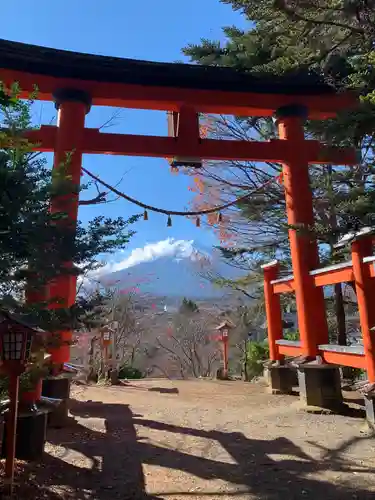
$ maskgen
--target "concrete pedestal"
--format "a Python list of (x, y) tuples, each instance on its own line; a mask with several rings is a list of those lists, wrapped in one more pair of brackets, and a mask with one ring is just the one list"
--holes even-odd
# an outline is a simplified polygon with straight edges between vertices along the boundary
[(58, 428), (66, 426), (70, 420), (68, 416), (70, 395), (70, 378), (66, 377), (57, 377), (55, 378), (51, 377), (43, 381), (42, 396), (57, 399), (61, 399), (61, 403), (54, 410), (49, 413), (48, 424), (49, 426)]
[(271, 366), (273, 365), (265, 367), (264, 371), (264, 375), (266, 379), (272, 394), (293, 394), (293, 387), (298, 385), (297, 373), (296, 369), (289, 366)]
[(366, 419), (369, 425), (372, 429), (375, 429), (375, 395), (364, 395), (365, 408), (366, 414)]
[[(18, 415), (17, 424), (16, 447), (16, 458), (28, 461), (37, 461), (41, 460), (44, 452), (46, 438), (47, 412), (43, 410), (39, 410), (32, 412), (23, 412)], [(5, 422), (4, 431), (2, 437), (2, 446), (1, 455), (5, 458), (6, 450), (7, 432), (6, 417), (5, 413)]]
[(216, 377), (219, 380), (229, 380), (229, 377), (227, 373), (226, 374), (223, 368), (220, 368), (217, 370)]
[(343, 399), (341, 389), (341, 382), (339, 368), (331, 365), (319, 364), (303, 364), (298, 367), (298, 379), (301, 403), (309, 407), (314, 407), (336, 411), (342, 409), (343, 405)]
[(119, 385), (119, 377), (118, 370), (116, 369), (112, 369), (110, 372), (110, 379), (111, 385)]

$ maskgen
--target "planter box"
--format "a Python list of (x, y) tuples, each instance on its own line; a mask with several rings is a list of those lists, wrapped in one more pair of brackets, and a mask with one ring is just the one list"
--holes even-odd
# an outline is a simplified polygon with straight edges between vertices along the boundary
[[(46, 438), (47, 412), (43, 410), (38, 410), (34, 412), (20, 413), (17, 420), (16, 453), (16, 458), (19, 459), (29, 461), (39, 461), (43, 456)], [(6, 450), (7, 432), (6, 417), (5, 413), (5, 423), (2, 435), (2, 445), (1, 456), (5, 458)]]
[(42, 395), (48, 397), (56, 399), (68, 399), (70, 395), (70, 378), (64, 377), (58, 377), (54, 378), (52, 377), (43, 380), (42, 391)]

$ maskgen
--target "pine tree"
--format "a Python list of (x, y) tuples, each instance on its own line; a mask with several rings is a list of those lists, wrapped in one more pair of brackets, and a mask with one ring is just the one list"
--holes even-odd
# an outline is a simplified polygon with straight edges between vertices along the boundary
[[(307, 123), (306, 132), (308, 136), (334, 145), (352, 145), (362, 152), (360, 167), (325, 166), (310, 167), (316, 224), (313, 230), (320, 244), (322, 265), (345, 258), (345, 254), (337, 254), (333, 249), (333, 245), (341, 235), (363, 226), (374, 225), (375, 215), (374, 163), (375, 99), (375, 54), (374, 49), (375, 1), (333, 0), (308, 2), (301, 0), (221, 0), (244, 14), (252, 27), (246, 31), (231, 27), (223, 28), (228, 41), (223, 44), (203, 39), (200, 45), (190, 45), (183, 50), (193, 61), (203, 64), (232, 66), (258, 75), (271, 74), (276, 76), (293, 74), (295, 78), (323, 79), (339, 89), (354, 89), (359, 93), (361, 102), (357, 110), (350, 113), (344, 112), (335, 120)], [(254, 264), (273, 255), (284, 260), (286, 265), (290, 266), (283, 191), (281, 186), (272, 182), (261, 193), (249, 198), (227, 217), (228, 228), (235, 232), (237, 247), (225, 251), (234, 262), (242, 255), (253, 257), (249, 261)], [(219, 185), (222, 196), (240, 196), (244, 191), (257, 188), (281, 170), (278, 164), (233, 163), (222, 165), (222, 171), (207, 164), (201, 175), (209, 189)], [(277, 134), (270, 118), (254, 118), (222, 117), (211, 121), (211, 134), (251, 140), (255, 138), (268, 140)], [(342, 319), (343, 305), (341, 286), (335, 288), (335, 309), (342, 343), (345, 336)], [(256, 267), (251, 267), (249, 271), (256, 272)]]
[(200, 312), (197, 304), (193, 301), (184, 297), (179, 309), (180, 314), (188, 314)]
[[(63, 273), (83, 275), (100, 266), (98, 257), (125, 248), (134, 233), (129, 227), (139, 218), (135, 215), (127, 220), (120, 217), (115, 219), (101, 217), (95, 217), (85, 226), (79, 222), (77, 228), (68, 223), (60, 224), (59, 220), (66, 219), (65, 213), (52, 214), (50, 210), (50, 196), (56, 196), (79, 190), (85, 190), (87, 186), (78, 187), (73, 185), (64, 173), (64, 166), (53, 177), (45, 159), (39, 154), (32, 151), (30, 146), (22, 137), (22, 133), (31, 127), (30, 113), (31, 101), (19, 101), (16, 88), (13, 95), (8, 96), (4, 91), (0, 90), (0, 113), (2, 125), (0, 135), (0, 225), (0, 307), (30, 315), (43, 328), (50, 330), (65, 328), (79, 328), (81, 320), (89, 319), (90, 314), (85, 314), (93, 309), (98, 298), (89, 301), (80, 296), (71, 308), (47, 309), (47, 303), (29, 305), (25, 303), (24, 294), (26, 283), (31, 289), (40, 290), (55, 277)], [(67, 269), (63, 262), (74, 262), (73, 269)]]

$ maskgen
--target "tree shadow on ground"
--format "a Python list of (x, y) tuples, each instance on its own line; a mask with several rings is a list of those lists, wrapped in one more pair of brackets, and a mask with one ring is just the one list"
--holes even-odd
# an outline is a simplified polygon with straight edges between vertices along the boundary
[[(319, 481), (309, 476), (322, 471), (358, 472), (372, 474), (375, 470), (348, 461), (342, 454), (354, 441), (344, 443), (334, 450), (327, 450), (322, 460), (314, 460), (291, 441), (285, 438), (265, 440), (250, 439), (237, 432), (208, 431), (178, 426), (141, 418), (142, 416), (133, 414), (127, 405), (75, 401), (71, 409), (72, 415), (91, 419), (90, 429), (80, 423), (63, 430), (48, 430), (48, 441), (53, 444), (66, 447), (65, 454), (53, 457), (47, 454), (43, 463), (35, 471), (38, 480), (48, 485), (67, 486), (75, 491), (75, 498), (79, 500), (89, 499), (112, 500), (172, 498), (187, 495), (205, 498), (223, 496), (249, 496), (262, 500), (285, 500), (304, 499), (347, 500), (373, 498), (369, 491), (342, 484), (338, 486), (326, 481)], [(142, 464), (148, 464), (184, 472), (206, 480), (223, 480), (239, 492), (232, 493), (174, 491), (155, 493), (155, 497), (146, 493)], [(230, 463), (190, 454), (149, 443), (142, 435), (137, 436), (134, 425), (161, 431), (213, 440), (221, 445), (236, 463)], [(83, 468), (78, 462), (70, 463), (72, 450), (81, 454), (91, 461), (91, 469)], [(105, 433), (95, 427), (95, 419), (105, 419)], [(289, 458), (276, 460), (272, 457), (277, 455)], [(173, 483), (167, 488), (173, 491)]]
[[(159, 430), (215, 440), (227, 451), (237, 463), (233, 464), (223, 463), (195, 456), (186, 456), (182, 453), (166, 450), (155, 458), (151, 456), (143, 456), (143, 462), (160, 466), (182, 470), (208, 480), (218, 478), (233, 484), (246, 485), (249, 492), (257, 498), (265, 500), (288, 499), (315, 499), (321, 497), (328, 500), (372, 498), (371, 492), (343, 485), (339, 487), (329, 482), (314, 480), (306, 476), (326, 470), (341, 472), (374, 474), (375, 468), (367, 468), (348, 460), (343, 457), (343, 452), (357, 441), (364, 440), (370, 438), (354, 438), (342, 444), (336, 449), (324, 449), (325, 454), (322, 460), (314, 460), (287, 438), (279, 438), (270, 440), (248, 439), (241, 433), (229, 433), (218, 431), (206, 431), (171, 425), (155, 421), (135, 418), (132, 423)], [(275, 460), (271, 457), (276, 455), (287, 455), (292, 458), (281, 460)]]
[(122, 383), (122, 385), (126, 387), (126, 388), (133, 389), (140, 391), (149, 392), (158, 392), (162, 394), (179, 394), (179, 392), (178, 388), (155, 387), (147, 388), (149, 387), (143, 387), (138, 385), (132, 384), (127, 381)]
[[(62, 500), (61, 495), (52, 491), (46, 486), (38, 481), (30, 471), (30, 465), (28, 464), (17, 463), (15, 474), (15, 479), (13, 487), (13, 499), (18, 499), (22, 500), (26, 499), (43, 500)], [(0, 498), (3, 500), (8, 499), (9, 495), (4, 484), (4, 469), (0, 464)], [(64, 496), (64, 500), (75, 500), (76, 497), (67, 492)], [(4, 464), (5, 460), (1, 460), (2, 464)]]
[(179, 394), (179, 390), (176, 388), (155, 387), (154, 387), (152, 387), (147, 390), (150, 392), (158, 392), (162, 394)]

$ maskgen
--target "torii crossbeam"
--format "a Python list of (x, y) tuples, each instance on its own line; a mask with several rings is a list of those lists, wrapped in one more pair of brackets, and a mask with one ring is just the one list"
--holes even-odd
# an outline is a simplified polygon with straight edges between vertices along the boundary
[[(67, 153), (72, 153), (68, 169), (75, 185), (80, 183), (82, 154), (107, 154), (164, 157), (191, 157), (200, 159), (269, 161), (282, 163), (283, 167), (288, 223), (294, 226), (310, 226), (314, 221), (308, 171), (308, 164), (357, 164), (355, 150), (328, 147), (316, 141), (306, 141), (304, 135), (304, 123), (306, 119), (324, 119), (334, 117), (342, 109), (347, 109), (355, 105), (356, 97), (349, 93), (336, 93), (335, 89), (313, 77), (294, 75), (290, 77), (258, 76), (228, 68), (206, 67), (196, 65), (148, 62), (77, 53), (0, 40), (0, 78), (8, 88), (17, 81), (21, 89), (21, 97), (26, 97), (37, 88), (37, 99), (55, 101), (58, 112), (58, 126), (43, 126), (26, 134), (36, 150), (44, 152), (54, 152), (54, 168), (64, 162)], [(296, 295), (301, 334), (313, 351), (317, 334), (320, 341), (328, 339), (328, 334), (322, 289), (313, 286), (309, 272), (318, 266), (317, 242), (291, 228), (289, 232)], [(97, 129), (85, 128), (85, 117), (92, 105), (166, 111), (178, 113), (178, 130), (174, 137), (162, 137), (100, 133)], [(280, 138), (266, 142), (213, 140), (199, 137), (199, 117), (200, 113), (227, 114), (242, 116), (276, 116)], [(59, 276), (49, 293), (60, 296), (68, 307), (75, 302), (75, 278)], [(53, 352), (53, 360), (58, 364), (69, 360), (69, 347), (62, 346)], [(66, 209), (71, 220), (76, 223), (78, 211), (78, 194)], [(52, 200), (52, 210), (59, 210), (59, 199)], [(65, 332), (63, 338), (70, 339), (70, 332)]]

